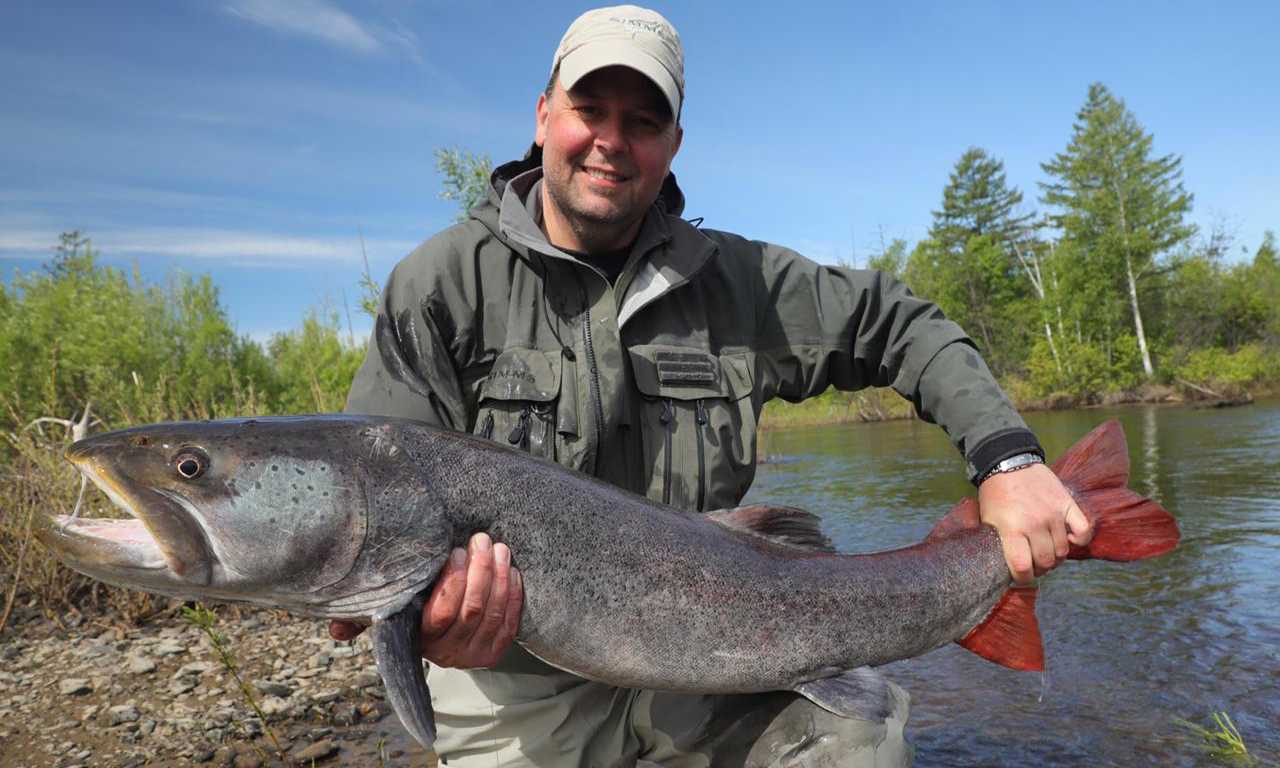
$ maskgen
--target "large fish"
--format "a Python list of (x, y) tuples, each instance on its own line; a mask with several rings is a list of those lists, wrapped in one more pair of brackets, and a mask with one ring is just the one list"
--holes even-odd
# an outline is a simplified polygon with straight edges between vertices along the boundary
[[(974, 500), (959, 503), (920, 545), (872, 554), (834, 554), (810, 514), (790, 508), (751, 506), (705, 514), (685, 513), (490, 441), (405, 420), (348, 416), (316, 416), (152, 425), (94, 436), (71, 445), (65, 456), (133, 519), (50, 518), (42, 539), (70, 567), (106, 582), (172, 596), (254, 603), (310, 616), (371, 621), (374, 656), (394, 708), (412, 735), (425, 746), (435, 739), (434, 717), (418, 651), (421, 603), (452, 549), (482, 530), (509, 546), (524, 578), (525, 602), (517, 643), (555, 667), (617, 686), (713, 693), (793, 690), (841, 716), (882, 718), (892, 705), (883, 679), (869, 667), (918, 655), (953, 641), (997, 663), (1021, 670), (1044, 665), (1031, 588), (1013, 588), (995, 529), (979, 524)], [(1140, 559), (1171, 550), (1180, 536), (1173, 518), (1156, 504), (1126, 489), (1128, 461), (1122, 430), (1111, 421), (1078, 442), (1054, 467), (1096, 527), (1091, 545), (1071, 550), (1071, 558)]]

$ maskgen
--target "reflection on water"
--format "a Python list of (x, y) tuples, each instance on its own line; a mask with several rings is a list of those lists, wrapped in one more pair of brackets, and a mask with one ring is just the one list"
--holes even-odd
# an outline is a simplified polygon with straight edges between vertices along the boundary
[[(1104, 419), (1119, 418), (1129, 439), (1133, 487), (1159, 500), (1180, 520), (1182, 546), (1165, 557), (1134, 564), (1070, 563), (1043, 581), (1038, 610), (1049, 664), (1045, 676), (1004, 670), (953, 646), (885, 669), (913, 693), (912, 734), (919, 766), (1006, 765), (1200, 765), (1208, 762), (1193, 736), (1173, 723), (1175, 717), (1205, 723), (1211, 711), (1228, 710), (1252, 750), (1272, 762), (1280, 755), (1280, 470), (1280, 403), (1267, 403), (1227, 410), (1146, 407), (1033, 414), (1027, 419), (1053, 457)], [(824, 528), (844, 551), (874, 550), (917, 542), (954, 501), (973, 490), (964, 480), (962, 464), (939, 429), (916, 421), (780, 432), (771, 436), (770, 450), (789, 460), (761, 467), (749, 500), (797, 505), (823, 515)]]

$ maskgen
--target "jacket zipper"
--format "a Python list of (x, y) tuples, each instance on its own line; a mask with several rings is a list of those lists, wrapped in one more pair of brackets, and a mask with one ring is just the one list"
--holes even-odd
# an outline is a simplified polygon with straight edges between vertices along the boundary
[(514, 446), (519, 446), (527, 449), (527, 440), (529, 433), (529, 424), (531, 416), (531, 406), (526, 404), (522, 410), (517, 423), (508, 436), (507, 441)]
[(591, 393), (596, 417), (594, 430), (596, 439), (595, 454), (593, 466), (598, 466), (603, 442), (603, 435), (604, 417), (598, 368), (592, 342), (591, 327), (592, 322), (590, 309), (588, 305), (584, 310), (583, 337), (590, 375)]
[(708, 416), (702, 399), (697, 399), (695, 403), (696, 421), (696, 437), (698, 472), (697, 480), (698, 484), (697, 501), (697, 511), (703, 511), (705, 500), (705, 488), (706, 484), (705, 471), (705, 455), (703, 431), (708, 421)]
[(660, 401), (661, 407), (660, 422), (665, 428), (663, 491), (663, 504), (670, 504), (672, 464), (673, 433), (675, 428), (675, 414), (672, 402), (669, 398)]
[(554, 418), (551, 417), (551, 404), (536, 404), (532, 406), (532, 411), (542, 423), (543, 429), (543, 437), (542, 450), (547, 457), (554, 457), (555, 452), (554, 445), (555, 438), (553, 430)]
[(492, 412), (489, 412), (486, 416), (480, 434), (484, 439), (491, 439), (494, 426), (494, 417)]

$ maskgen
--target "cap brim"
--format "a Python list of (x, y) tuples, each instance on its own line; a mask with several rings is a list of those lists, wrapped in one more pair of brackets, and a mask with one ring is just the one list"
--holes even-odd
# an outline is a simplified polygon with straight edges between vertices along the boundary
[(562, 86), (567, 90), (571, 90), (577, 82), (590, 73), (609, 66), (626, 66), (639, 72), (651, 80), (664, 95), (672, 111), (673, 119), (679, 117), (681, 100), (680, 91), (674, 79), (665, 67), (657, 59), (638, 49), (619, 46), (617, 40), (603, 40), (582, 45), (563, 57), (560, 62), (559, 76)]

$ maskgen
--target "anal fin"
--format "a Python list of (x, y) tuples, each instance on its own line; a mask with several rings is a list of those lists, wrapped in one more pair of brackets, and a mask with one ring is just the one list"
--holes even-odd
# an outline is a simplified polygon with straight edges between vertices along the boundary
[(822, 708), (844, 718), (874, 721), (883, 721), (906, 703), (898, 701), (898, 695), (885, 677), (869, 667), (860, 667), (828, 677), (812, 680), (796, 686), (794, 690)]
[(990, 661), (1015, 670), (1040, 671), (1044, 669), (1044, 653), (1035, 613), (1036, 587), (1013, 587), (1006, 591), (985, 619), (962, 639), (955, 641), (961, 646)]
[(387, 697), (406, 730), (424, 747), (430, 748), (436, 739), (436, 726), (420, 650), (422, 597), (418, 597), (403, 609), (384, 619), (374, 621), (371, 631), (373, 653), (378, 670), (384, 682)]

